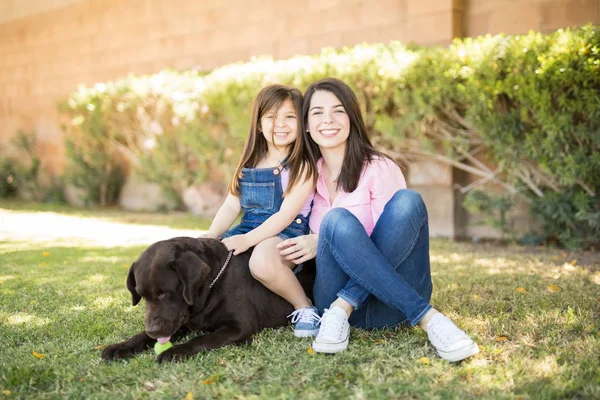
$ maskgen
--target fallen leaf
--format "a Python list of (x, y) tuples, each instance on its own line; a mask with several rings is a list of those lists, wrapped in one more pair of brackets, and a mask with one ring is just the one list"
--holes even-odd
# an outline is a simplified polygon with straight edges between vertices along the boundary
[(522, 287), (518, 287), (514, 290), (517, 292), (521, 293), (525, 293), (528, 291), (524, 288)]
[(577, 264), (577, 260), (576, 258), (571, 261), (568, 263), (572, 266), (575, 266)]
[(216, 377), (215, 375), (211, 375), (211, 376), (202, 382), (202, 384), (206, 385), (215, 383), (216, 379)]
[(380, 339), (376, 339), (375, 342), (375, 344), (381, 344), (382, 342), (382, 340)]
[(188, 392), (186, 396), (185, 395), (184, 400), (193, 400), (193, 392), (189, 391), (191, 392)]
[(36, 351), (32, 350), (32, 352), (34, 356), (35, 357), (39, 359), (41, 359), (46, 358), (46, 354), (38, 353)]
[(121, 267), (125, 269), (126, 269), (130, 267), (128, 264), (125, 264)]
[(426, 365), (430, 364), (430, 361), (428, 357), (424, 357), (420, 358), (416, 361), (418, 362)]
[(144, 388), (149, 391), (154, 391), (155, 389), (154, 383), (147, 381), (143, 383)]
[(559, 289), (561, 288), (555, 285), (551, 284), (547, 286), (548, 290), (552, 293), (556, 292), (562, 289)]
[(307, 352), (309, 355), (313, 355), (314, 354), (314, 350), (311, 348), (313, 347), (309, 347), (307, 350)]
[(495, 339), (496, 341), (501, 342), (507, 341), (510, 339), (506, 336), (496, 336)]
[(559, 261), (559, 257), (557, 256), (552, 256), (551, 259), (553, 261)]
[(81, 378), (80, 377), (79, 382), (83, 382), (86, 381), (86, 378)]
[(11, 392), (10, 390), (2, 390), (2, 392), (1, 393), (6, 396), (8, 396), (12, 393)]
[(104, 348), (106, 346), (102, 345), (98, 345), (98, 346), (93, 347), (93, 349), (98, 350), (100, 350)]
[(568, 255), (566, 252), (562, 252), (561, 255), (566, 258)]
[(45, 250), (42, 254), (42, 256), (47, 257), (48, 257), (52, 254), (50, 252), (46, 251)]
[(473, 294), (471, 297), (472, 299), (476, 301), (480, 301), (481, 300), (481, 296), (476, 294)]
[(42, 262), (38, 265), (41, 267), (43, 267), (47, 266), (47, 263), (46, 262)]
[(469, 373), (467, 373), (462, 379), (467, 381), (470, 382), (472, 381), (472, 375)]

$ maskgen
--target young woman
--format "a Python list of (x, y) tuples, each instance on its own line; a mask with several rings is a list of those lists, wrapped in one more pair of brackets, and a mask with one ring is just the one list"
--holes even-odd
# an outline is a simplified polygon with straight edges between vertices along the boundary
[(283, 258), (297, 264), (316, 257), (317, 273), (314, 289), (314, 301), (318, 309), (323, 312), (319, 332), (313, 343), (313, 349), (318, 352), (333, 353), (345, 350), (349, 343), (350, 325), (363, 328), (382, 328), (407, 323), (420, 326), (426, 330), (431, 343), (441, 357), (452, 362), (461, 360), (478, 353), (478, 345), (450, 320), (429, 305), (432, 289), (429, 258), (428, 220), (426, 208), (419, 194), (406, 188), (405, 180), (398, 166), (383, 154), (375, 150), (370, 142), (355, 94), (346, 84), (336, 79), (329, 78), (314, 83), (306, 90), (301, 117), (307, 122), (307, 132), (303, 132), (308, 153), (317, 161), (309, 172), (318, 178), (310, 222), (312, 234), (286, 240), (277, 245)]
[[(302, 105), (302, 95), (299, 90), (280, 85), (272, 85), (263, 89), (255, 99), (251, 125), (241, 160), (239, 161), (235, 175), (229, 186), (229, 193), (204, 237), (221, 238), (224, 244), (237, 255), (255, 245), (249, 264), (252, 275), (270, 290), (284, 298), (293, 305), (296, 311), (290, 315), (295, 326), (294, 333), (297, 337), (315, 336), (318, 331), (319, 316), (316, 309), (305, 293), (292, 270), (295, 264), (281, 258), (275, 246), (283, 240), (306, 234), (308, 230), (308, 217), (314, 193), (314, 178), (309, 174), (302, 140), (298, 140), (299, 117)], [(242, 209), (244, 212), (240, 224), (228, 230)]]

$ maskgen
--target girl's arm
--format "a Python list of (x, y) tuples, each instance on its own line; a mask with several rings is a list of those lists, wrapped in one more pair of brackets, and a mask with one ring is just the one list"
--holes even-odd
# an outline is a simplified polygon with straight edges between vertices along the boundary
[(206, 237), (217, 238), (230, 228), (233, 223), (238, 216), (241, 210), (240, 198), (229, 193), (223, 204), (218, 211), (209, 229), (202, 237)]
[(279, 211), (270, 217), (258, 227), (243, 235), (232, 236), (223, 240), (223, 243), (227, 246), (229, 250), (234, 250), (234, 255), (241, 253), (264, 240), (278, 234), (291, 224), (309, 198), (314, 192), (314, 185), (311, 178), (304, 176), (289, 192), (284, 199)]

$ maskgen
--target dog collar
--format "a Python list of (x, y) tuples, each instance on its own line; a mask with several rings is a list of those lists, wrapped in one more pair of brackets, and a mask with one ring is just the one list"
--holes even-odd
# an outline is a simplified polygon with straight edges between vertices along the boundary
[(224, 271), (228, 264), (233, 254), (233, 250), (230, 250), (227, 258), (224, 264), (219, 272), (215, 278), (211, 283), (209, 286), (209, 290), (212, 288)]

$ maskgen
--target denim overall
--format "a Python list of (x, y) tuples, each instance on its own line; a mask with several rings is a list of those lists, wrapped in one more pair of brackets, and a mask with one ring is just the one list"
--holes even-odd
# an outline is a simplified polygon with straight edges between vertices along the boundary
[[(239, 179), (240, 200), (241, 206), (244, 212), (240, 224), (230, 229), (221, 236), (222, 239), (230, 236), (244, 234), (258, 227), (271, 216), (280, 210), (283, 200), (283, 192), (280, 173), (283, 168), (281, 166), (274, 168), (242, 168), (242, 178)], [(277, 236), (284, 240), (309, 233), (308, 217), (298, 214), (292, 223), (281, 232)]]

